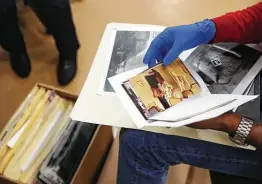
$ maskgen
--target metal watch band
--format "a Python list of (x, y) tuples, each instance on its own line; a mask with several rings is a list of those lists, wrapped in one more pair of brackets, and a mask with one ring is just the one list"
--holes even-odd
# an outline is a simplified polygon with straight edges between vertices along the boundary
[(254, 122), (254, 121), (245, 117), (242, 117), (238, 127), (235, 134), (232, 136), (230, 136), (232, 141), (237, 144), (241, 146), (248, 146), (248, 144), (246, 144), (246, 140), (249, 133), (251, 129)]

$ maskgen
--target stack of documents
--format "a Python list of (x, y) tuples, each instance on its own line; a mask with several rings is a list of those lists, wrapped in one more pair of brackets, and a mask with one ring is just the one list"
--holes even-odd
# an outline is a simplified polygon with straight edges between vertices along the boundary
[[(118, 23), (109, 23), (106, 28), (100, 43), (87, 79), (70, 116), (73, 120), (126, 128), (139, 129), (172, 135), (176, 135), (193, 138), (226, 145), (234, 146), (225, 133), (208, 130), (197, 130), (182, 126), (192, 123), (217, 116), (231, 110), (255, 120), (256, 122), (260, 120), (260, 100), (258, 96), (260, 93), (260, 78), (259, 73), (262, 66), (262, 61), (261, 52), (257, 50), (257, 46), (245, 45), (234, 43), (207, 44), (182, 52), (172, 66), (170, 64), (170, 70), (166, 67), (158, 65), (150, 69), (143, 62), (143, 58), (152, 41), (160, 33), (167, 27), (153, 25)], [(191, 100), (192, 104), (188, 105)]]
[[(161, 63), (149, 69), (147, 66), (128, 69), (124, 72), (119, 72), (126, 64), (135, 60), (140, 60), (136, 62), (142, 63), (141, 53), (145, 54), (146, 47), (136, 55), (120, 63), (117, 67), (118, 69), (114, 76), (107, 78), (113, 88), (113, 90), (124, 106), (138, 128), (142, 128), (146, 126), (177, 127), (216, 117), (231, 110), (236, 111), (238, 107), (248, 102), (256, 99), (258, 95), (248, 95), (252, 87), (255, 78), (262, 68), (262, 61), (261, 52), (249, 46), (235, 43), (221, 43), (217, 44), (205, 44), (184, 52), (171, 64), (165, 68)], [(258, 107), (258, 115), (254, 114), (255, 120), (259, 120), (260, 115), (259, 112), (260, 107)], [(111, 58), (113, 58), (117, 51), (113, 49)], [(104, 92), (108, 89), (105, 82)], [(107, 74), (111, 70), (111, 62)], [(121, 43), (125, 45), (124, 38)], [(113, 48), (117, 46), (113, 44)]]
[(1, 134), (0, 139), (0, 174), (9, 179), (28, 184), (34, 182), (39, 171), (40, 166), (62, 134), (71, 121), (69, 115), (73, 107), (74, 103), (67, 99), (61, 97), (51, 90), (47, 90), (46, 88), (35, 86), (11, 118)]

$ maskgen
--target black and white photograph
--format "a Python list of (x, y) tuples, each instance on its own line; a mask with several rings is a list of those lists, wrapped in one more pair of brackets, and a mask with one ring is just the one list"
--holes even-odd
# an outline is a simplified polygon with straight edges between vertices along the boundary
[(107, 72), (106, 80), (104, 84), (104, 92), (114, 92), (113, 88), (112, 87), (107, 79), (111, 77), (121, 73), (127, 71), (144, 66), (143, 62), (143, 58), (151, 42), (159, 33), (160, 32), (142, 31), (118, 31), (117, 30), (112, 53), (110, 60), (110, 63)]
[(209, 90), (213, 94), (231, 94), (238, 85), (257, 61), (262, 53), (248, 46), (234, 43), (221, 43), (207, 45), (209, 44), (200, 45), (185, 61), (185, 63), (195, 70), (205, 82)]

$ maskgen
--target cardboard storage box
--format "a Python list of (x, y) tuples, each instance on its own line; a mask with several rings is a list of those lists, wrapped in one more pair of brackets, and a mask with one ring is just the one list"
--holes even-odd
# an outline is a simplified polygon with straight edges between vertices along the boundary
[[(113, 128), (109, 126), (99, 125), (98, 126), (91, 141), (83, 158), (73, 178), (71, 183), (74, 184), (85, 184), (94, 183), (95, 181), (99, 176), (98, 174), (103, 166), (105, 159), (110, 148), (113, 140), (112, 129)], [(54, 87), (42, 84), (36, 84), (37, 86), (46, 88), (47, 89), (53, 90), (60, 96), (69, 99), (73, 101), (76, 101), (77, 97), (77, 95), (72, 94), (64, 90), (62, 90), (55, 88)], [(16, 181), (12, 181), (0, 175), (0, 184), (20, 184), (20, 183)], [(7, 128), (9, 126), (7, 125), (5, 126), (3, 130)]]

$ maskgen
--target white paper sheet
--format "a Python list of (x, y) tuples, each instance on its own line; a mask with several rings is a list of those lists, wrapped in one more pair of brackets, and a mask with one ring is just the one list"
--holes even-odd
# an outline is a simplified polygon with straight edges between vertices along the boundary
[(151, 118), (150, 119), (166, 121), (171, 121), (175, 122), (179, 121), (203, 114), (207, 112), (212, 111), (218, 108), (225, 108), (230, 105), (231, 107), (233, 103), (235, 105), (236, 105), (244, 103), (247, 101), (253, 100), (257, 96), (249, 96), (221, 94), (214, 94), (210, 95), (197, 98), (191, 99), (189, 99), (178, 104)]
[[(234, 101), (230, 103), (221, 107), (213, 109), (213, 110), (205, 112), (193, 117), (184, 119), (184, 120), (174, 122), (170, 122), (162, 121), (160, 120), (165, 120), (172, 119), (173, 111), (168, 111), (169, 114), (165, 114), (165, 116), (164, 116), (160, 114), (158, 117), (157, 117), (153, 119), (158, 119), (161, 121), (156, 121), (152, 123), (149, 124), (149, 126), (171, 127), (177, 127), (187, 125), (192, 123), (214, 118), (227, 112), (233, 109), (234, 107), (239, 106), (251, 100), (253, 100), (258, 97), (257, 96), (239, 95), (229, 95), (225, 94), (227, 95), (214, 95), (216, 96), (211, 95), (212, 100), (209, 100), (209, 104), (212, 101), (215, 107), (216, 105), (214, 104), (219, 104), (219, 102), (214, 100), (214, 98), (218, 98), (222, 100), (223, 101), (229, 100), (229, 103), (231, 100), (229, 99), (235, 99)], [(208, 100), (208, 99), (209, 98), (205, 99)]]
[[(254, 81), (253, 79), (252, 83), (251, 83), (243, 94), (244, 95), (248, 95), (248, 94), (252, 87)], [(234, 112), (236, 112), (238, 108), (238, 107), (237, 107), (232, 110)]]
[(21, 135), (24, 131), (28, 123), (28, 121), (21, 127), (23, 128), (19, 128), (21, 129), (10, 139), (8, 143), (7, 142), (8, 147), (13, 148), (14, 146), (21, 136)]

